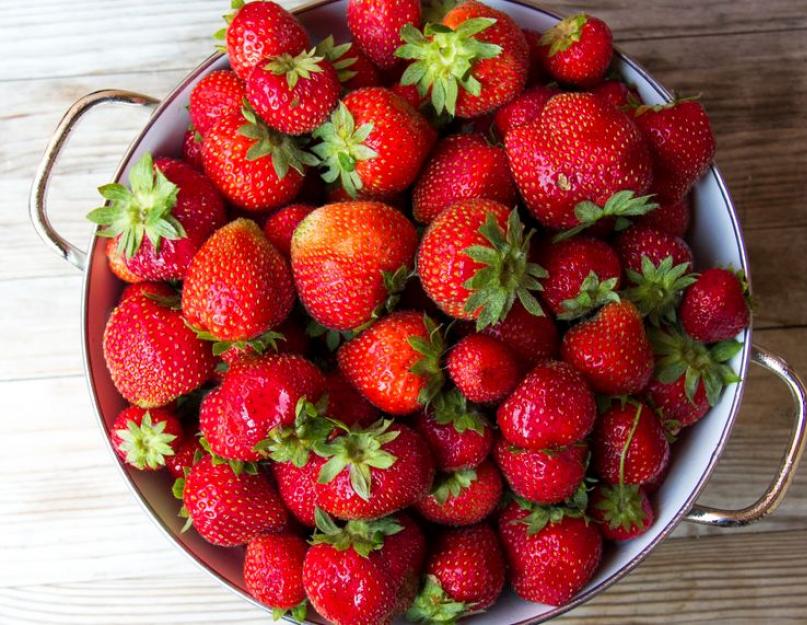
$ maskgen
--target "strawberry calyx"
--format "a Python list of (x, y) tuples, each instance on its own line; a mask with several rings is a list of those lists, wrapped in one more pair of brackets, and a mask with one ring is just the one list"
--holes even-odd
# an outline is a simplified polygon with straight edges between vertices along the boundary
[(596, 508), (602, 512), (602, 520), (608, 523), (611, 529), (621, 529), (625, 531), (642, 528), (646, 519), (646, 515), (643, 508), (639, 485), (616, 484), (618, 485), (602, 485), (599, 491), (600, 499), (595, 503)]
[(473, 469), (465, 469), (445, 474), (441, 479), (436, 482), (431, 494), (440, 506), (445, 504), (448, 499), (459, 496), (463, 490), (470, 487), (472, 483), (477, 480), (477, 472)]
[[(239, 10), (246, 4), (246, 0), (231, 0), (230, 6), (232, 11), (222, 16), (226, 24), (226, 26), (215, 32), (213, 36), (215, 40), (224, 41), (226, 37), (227, 30)], [(218, 44), (214, 47), (221, 52), (226, 52), (226, 46), (222, 44)]]
[(635, 286), (624, 291), (624, 296), (635, 304), (641, 315), (648, 318), (653, 325), (658, 326), (663, 322), (675, 323), (677, 318), (676, 309), (684, 289), (696, 282), (697, 276), (693, 273), (688, 273), (689, 263), (683, 263), (673, 266), (673, 256), (667, 256), (657, 266), (646, 256), (641, 257), (641, 274), (631, 269), (626, 270), (627, 277)]
[(295, 622), (304, 623), (308, 614), (308, 599), (306, 598), (294, 607), (288, 609), (273, 607), (271, 608), (273, 621), (277, 621), (282, 620), (285, 616), (290, 615)]
[(609, 198), (602, 207), (591, 201), (585, 200), (578, 203), (575, 207), (575, 215), (579, 222), (576, 226), (558, 233), (553, 238), (553, 242), (565, 240), (574, 236), (593, 225), (602, 219), (612, 217), (616, 218), (614, 227), (616, 231), (624, 230), (631, 224), (630, 217), (641, 216), (659, 207), (658, 203), (651, 200), (652, 195), (636, 196), (632, 190), (623, 190), (615, 193)]
[(258, 463), (225, 458), (213, 452), (210, 445), (205, 437), (200, 437), (199, 442), (200, 446), (210, 455), (212, 464), (217, 465), (227, 464), (237, 477), (243, 474), (252, 475), (258, 475), (259, 472)]
[(551, 57), (570, 48), (572, 45), (580, 41), (583, 29), (588, 21), (588, 16), (584, 14), (574, 14), (576, 15), (567, 16), (543, 34), (540, 41), (541, 45), (545, 46), (549, 46), (548, 56)]
[(544, 529), (547, 525), (559, 523), (565, 518), (581, 518), (587, 521), (588, 519), (585, 513), (588, 503), (588, 489), (584, 481), (569, 499), (557, 505), (544, 505), (535, 503), (516, 495), (512, 495), (513, 499), (522, 510), (528, 511), (527, 516), (512, 522), (526, 525), (528, 535), (533, 535)]
[(270, 347), (275, 353), (278, 349), (277, 340), (286, 340), (284, 334), (271, 330), (269, 330), (251, 339), (243, 339), (228, 341), (221, 340), (208, 331), (201, 328), (196, 327), (186, 320), (184, 320), (187, 327), (193, 331), (198, 339), (204, 341), (213, 343), (212, 348), (212, 352), (214, 356), (219, 356), (231, 349), (242, 351), (251, 350), (258, 354), (264, 354)]
[(455, 387), (445, 392), (436, 395), (429, 408), (431, 414), (437, 423), (441, 425), (452, 425), (457, 432), (461, 434), (468, 430), (472, 430), (483, 436), (488, 425), (487, 421), (482, 413), (468, 405), (466, 397)]
[(293, 90), (300, 80), (306, 80), (310, 79), (312, 74), (319, 73), (323, 71), (321, 64), (325, 57), (321, 55), (317, 55), (317, 48), (312, 48), (311, 50), (302, 52), (295, 56), (285, 53), (273, 58), (263, 68), (278, 76), (285, 76), (289, 90)]
[(147, 468), (152, 469), (157, 469), (165, 465), (165, 457), (175, 455), (170, 443), (177, 439), (176, 435), (164, 432), (168, 422), (164, 421), (154, 423), (148, 410), (143, 416), (139, 425), (131, 419), (126, 422), (126, 429), (119, 429), (115, 432), (122, 442), (117, 446), (125, 455), (126, 462), (140, 470)]
[(295, 407), (295, 421), (293, 426), (278, 426), (269, 431), (267, 438), (255, 445), (254, 450), (268, 457), (277, 462), (290, 462), (297, 467), (302, 467), (306, 465), (316, 444), (326, 441), (334, 428), (334, 423), (325, 416), (328, 404), (328, 394), (324, 394), (315, 404), (311, 402), (304, 396), (299, 399)]
[(456, 600), (449, 596), (442, 587), (438, 578), (433, 575), (427, 575), (423, 587), (406, 613), (406, 619), (413, 622), (420, 623), (447, 625), (455, 625), (457, 620), (470, 613), (468, 604)]
[(181, 297), (179, 293), (177, 293), (170, 295), (164, 295), (162, 294), (145, 292), (143, 295), (150, 300), (165, 308), (173, 310), (181, 310)]
[(401, 85), (416, 85), (421, 98), (431, 91), (431, 102), (437, 114), (447, 112), (451, 117), (455, 114), (457, 98), (460, 87), (474, 96), (480, 96), (481, 84), (473, 75), (473, 67), (479, 60), (494, 58), (503, 52), (500, 46), (479, 41), (474, 37), (497, 22), (492, 18), (474, 18), (465, 21), (454, 30), (440, 23), (427, 23), (422, 32), (411, 24), (406, 24), (400, 31), (401, 38), (405, 43), (395, 51), (397, 57), (413, 61), (407, 67), (400, 79)]
[(428, 315), (424, 313), (423, 320), (428, 332), (427, 340), (417, 336), (411, 336), (406, 340), (412, 348), (422, 356), (410, 369), (411, 372), (426, 379), (426, 383), (420, 391), (417, 400), (426, 407), (438, 394), (444, 384), (445, 378), (440, 361), (445, 348), (443, 335), (440, 328)]
[(690, 101), (698, 101), (702, 95), (698, 93), (690, 96), (680, 97), (675, 94), (671, 101), (654, 104), (649, 104), (643, 103), (633, 98), (629, 98), (629, 103), (633, 109), (634, 117), (638, 117), (651, 111), (656, 113), (676, 107), (679, 103)]
[(543, 310), (531, 291), (544, 290), (538, 279), (548, 275), (545, 269), (538, 264), (529, 262), (530, 243), (534, 230), (524, 235), (524, 226), (515, 207), (508, 217), (506, 232), (499, 225), (492, 213), (488, 213), (479, 231), (490, 245), (473, 245), (463, 250), (464, 254), (484, 266), (462, 285), (471, 292), (465, 306), (465, 312), (477, 314), (476, 327), (478, 332), (486, 327), (497, 323), (506, 317), (517, 298), (527, 311), (536, 316), (544, 316)]
[(324, 511), (317, 507), (315, 511), (315, 519), (316, 531), (312, 537), (311, 544), (327, 544), (339, 551), (345, 551), (351, 548), (362, 557), (369, 557), (371, 552), (379, 550), (383, 547), (385, 537), (399, 533), (405, 528), (391, 516), (371, 521), (361, 520), (349, 520), (341, 527)]
[(176, 240), (187, 237), (184, 227), (172, 214), (180, 190), (159, 169), (154, 167), (151, 153), (146, 153), (138, 160), (129, 173), (129, 187), (116, 183), (103, 185), (97, 189), (108, 204), (90, 211), (85, 218), (100, 226), (98, 236), (117, 239), (117, 253), (131, 259), (140, 248), (145, 236), (152, 244), (158, 252), (163, 239)]
[(596, 272), (591, 271), (582, 282), (577, 295), (573, 298), (567, 299), (560, 303), (564, 311), (556, 315), (558, 319), (567, 321), (579, 318), (608, 303), (620, 301), (620, 296), (615, 290), (619, 277), (614, 277), (601, 281)]
[(316, 53), (330, 62), (336, 71), (338, 79), (341, 83), (345, 83), (349, 81), (358, 74), (356, 71), (349, 69), (358, 61), (358, 57), (354, 56), (347, 56), (352, 47), (352, 43), (348, 42), (336, 45), (333, 35), (329, 35), (317, 44), (316, 49)]

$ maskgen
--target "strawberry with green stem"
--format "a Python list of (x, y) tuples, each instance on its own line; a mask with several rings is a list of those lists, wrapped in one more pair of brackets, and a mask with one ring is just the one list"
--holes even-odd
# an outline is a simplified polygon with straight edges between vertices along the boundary
[(662, 322), (674, 324), (677, 318), (676, 311), (678, 304), (685, 289), (696, 281), (695, 275), (689, 273), (690, 265), (687, 261), (673, 266), (673, 256), (668, 256), (657, 265), (647, 256), (642, 256), (641, 263), (641, 273), (630, 269), (626, 269), (626, 275), (632, 286), (623, 293), (624, 297), (637, 305), (639, 312), (649, 320), (652, 325), (659, 326)]
[(608, 26), (600, 19), (582, 13), (566, 17), (544, 33), (540, 40), (544, 66), (548, 73), (559, 82), (584, 88), (593, 87), (603, 79), (609, 66), (613, 55), (612, 34)]
[(501, 476), (493, 463), (487, 460), (475, 468), (461, 470), (444, 474), (437, 478), (430, 494), (416, 503), (416, 509), (427, 520), (439, 524), (455, 526), (471, 525), (481, 521), (494, 511), (499, 503), (503, 492)]
[(140, 470), (159, 470), (168, 464), (168, 458), (178, 453), (185, 440), (181, 423), (172, 410), (165, 408), (143, 409), (136, 406), (130, 406), (119, 413), (110, 428), (110, 438), (117, 455), (127, 464)]
[(699, 276), (696, 282), (688, 287), (681, 302), (679, 313), (683, 328), (694, 339), (707, 343), (730, 340), (747, 327), (750, 321), (750, 303), (749, 286), (743, 271), (734, 272), (728, 269), (713, 268), (705, 271)]
[(256, 537), (248, 543), (244, 558), (243, 576), (246, 588), (255, 599), (272, 609), (273, 620), (279, 620), (288, 613), (296, 620), (301, 622), (305, 620), (307, 613), (307, 602), (302, 580), (303, 562), (309, 546), (304, 539), (296, 534), (283, 532)]
[(645, 226), (634, 225), (620, 234), (617, 238), (615, 246), (626, 271), (631, 270), (636, 273), (643, 272), (643, 258), (648, 258), (654, 266), (658, 267), (666, 257), (671, 257), (673, 266), (684, 264), (686, 269), (690, 271), (694, 264), (694, 255), (688, 244), (682, 239), (666, 232)]
[(322, 56), (329, 61), (337, 72), (338, 79), (345, 89), (351, 90), (382, 85), (382, 81), (379, 71), (369, 58), (363, 53), (351, 42), (336, 44), (333, 35), (329, 35), (316, 45), (317, 54)]

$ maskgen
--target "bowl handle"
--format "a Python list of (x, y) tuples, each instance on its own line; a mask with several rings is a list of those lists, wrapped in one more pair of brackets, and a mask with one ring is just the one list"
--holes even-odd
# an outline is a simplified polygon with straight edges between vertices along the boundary
[(751, 360), (774, 374), (785, 383), (792, 396), (794, 404), (794, 423), (790, 444), (783, 458), (776, 476), (764, 494), (754, 504), (739, 510), (727, 510), (695, 505), (684, 519), (688, 521), (701, 524), (725, 527), (739, 527), (755, 522), (772, 512), (780, 505), (794, 477), (796, 469), (807, 444), (807, 393), (803, 382), (785, 360), (756, 346), (752, 347)]
[(47, 214), (47, 187), (54, 166), (75, 125), (85, 113), (99, 104), (110, 103), (120, 103), (151, 107), (160, 101), (149, 96), (122, 90), (102, 90), (85, 95), (74, 103), (67, 111), (59, 123), (46, 148), (35, 174), (29, 200), (29, 209), (32, 222), (40, 238), (52, 249), (63, 258), (82, 271), (86, 263), (86, 253), (62, 237), (51, 224)]

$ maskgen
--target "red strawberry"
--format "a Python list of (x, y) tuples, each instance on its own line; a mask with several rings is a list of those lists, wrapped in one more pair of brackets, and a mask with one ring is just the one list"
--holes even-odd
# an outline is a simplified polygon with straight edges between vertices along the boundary
[(294, 231), (301, 221), (311, 212), (315, 209), (314, 205), (295, 203), (282, 208), (270, 216), (265, 223), (264, 228), (264, 233), (271, 244), (287, 258), (290, 257), (291, 242)]
[(403, 613), (408, 609), (414, 600), (417, 593), (422, 571), (426, 557), (427, 545), (425, 536), (418, 524), (408, 514), (402, 513), (391, 518), (404, 529), (385, 537), (382, 548), (376, 557), (381, 557), (385, 562), (387, 570), (393, 580), (397, 580), (399, 585), (398, 598), (395, 613)]
[(311, 148), (321, 159), (326, 169), (323, 178), (326, 182), (339, 181), (350, 196), (355, 197), (359, 191), (375, 194), (390, 194), (402, 191), (412, 184), (436, 139), (436, 133), (423, 116), (392, 91), (378, 86), (352, 91), (345, 96), (329, 120), (314, 132), (314, 137), (322, 141)]
[(465, 398), (456, 388), (437, 395), (431, 403), (416, 417), (415, 426), (417, 430), (428, 442), (438, 468), (444, 471), (452, 471), (473, 468), (483, 462), (491, 449), (493, 437), (490, 425), (481, 413), (468, 406)]
[(587, 464), (588, 448), (585, 443), (578, 443), (559, 450), (532, 450), (520, 449), (512, 446), (502, 437), (497, 442), (494, 448), (494, 458), (514, 493), (526, 499), (540, 504), (552, 504), (559, 503), (573, 496), (580, 486), (585, 476)]
[(513, 445), (536, 450), (563, 446), (584, 439), (592, 429), (597, 415), (594, 396), (583, 376), (566, 363), (555, 361), (547, 361), (538, 365), (525, 377), (514, 391), (497, 409), (497, 421), (504, 437)]
[(307, 613), (307, 602), (302, 579), (303, 563), (308, 547), (307, 542), (301, 537), (291, 533), (280, 533), (255, 537), (247, 546), (244, 561), (243, 573), (246, 589), (257, 600), (272, 609), (273, 618), (277, 620), (289, 612), (296, 621), (304, 621)]
[(315, 447), (317, 453), (327, 459), (320, 469), (316, 487), (317, 504), (325, 511), (343, 519), (366, 519), (379, 518), (413, 504), (426, 495), (431, 487), (435, 469), (427, 444), (420, 436), (406, 426), (395, 425), (387, 419), (364, 429), (350, 429), (337, 437)]
[(145, 280), (180, 280), (184, 278), (192, 256), (210, 234), (225, 222), (224, 206), (216, 190), (204, 176), (182, 161), (162, 157), (153, 162), (150, 154), (146, 153), (132, 168), (129, 174), (130, 189), (114, 182), (100, 187), (99, 191), (109, 205), (91, 211), (86, 218), (102, 227), (98, 232), (99, 236), (114, 238), (117, 243), (117, 252), (124, 255), (126, 267), (131, 273)]
[(530, 86), (547, 83), (551, 80), (544, 66), (544, 56), (541, 43), (542, 33), (534, 30), (526, 29), (522, 29), (528, 48), (529, 67), (527, 85)]
[(413, 192), (412, 207), (414, 219), (422, 223), (430, 223), (444, 209), (461, 199), (482, 198), (496, 201), (509, 206), (513, 205), (516, 199), (516, 191), (510, 175), (505, 152), (501, 147), (490, 145), (481, 134), (461, 134), (447, 137), (439, 143), (419, 178)]
[(175, 454), (166, 458), (165, 465), (169, 472), (174, 479), (184, 477), (186, 470), (190, 470), (195, 461), (199, 459), (197, 455), (201, 456), (203, 449), (196, 436), (185, 437), (184, 441), (176, 450)]
[(183, 137), (182, 154), (182, 159), (198, 171), (202, 171), (203, 167), (202, 162), (202, 137), (191, 124)]
[(422, 33), (414, 25), (408, 24), (401, 29), (401, 37), (406, 43), (395, 52), (399, 57), (412, 60), (401, 78), (402, 85), (415, 84), (421, 96), (430, 91), (432, 104), (437, 113), (445, 112), (465, 118), (475, 117), (491, 111), (511, 100), (522, 91), (527, 78), (528, 64), (528, 48), (524, 35), (514, 20), (506, 14), (474, 0), (467, 0), (446, 13), (440, 25), (427, 24)]
[(348, 426), (358, 425), (367, 426), (376, 421), (380, 415), (379, 411), (352, 386), (338, 369), (326, 374), (325, 378), (326, 392), (328, 396), (328, 405), (327, 412), (330, 417)]
[(209, 238), (194, 257), (183, 286), (182, 309), (188, 323), (205, 332), (205, 338), (222, 342), (247, 342), (256, 339), (284, 321), (294, 304), (294, 289), (288, 265), (282, 256), (269, 242), (255, 223), (246, 219), (237, 219), (220, 229)]
[(692, 214), (692, 201), (690, 195), (686, 195), (681, 200), (672, 202), (662, 202), (659, 207), (639, 217), (634, 221), (638, 225), (650, 227), (677, 237), (684, 237), (689, 228)]
[(419, 501), (416, 505), (418, 512), (427, 520), (436, 523), (455, 526), (471, 525), (484, 519), (495, 509), (501, 498), (503, 490), (501, 476), (493, 463), (485, 461), (474, 469), (466, 469), (446, 474), (437, 480), (429, 496)]
[(703, 272), (694, 284), (687, 289), (680, 306), (679, 313), (685, 331), (692, 337), (701, 342), (709, 343), (731, 339), (749, 325), (750, 317), (747, 295), (748, 286), (745, 282), (745, 278), (725, 269), (713, 268)]
[(638, 215), (655, 207), (647, 197), (639, 197), (648, 190), (652, 177), (651, 159), (643, 138), (637, 127), (626, 114), (593, 95), (582, 93), (563, 93), (552, 98), (534, 123), (514, 128), (504, 138), (512, 173), (528, 208), (541, 223), (553, 229), (574, 228), (578, 230), (605, 217)]
[(306, 31), (293, 15), (274, 2), (264, 0), (247, 3), (243, 0), (234, 0), (233, 5), (235, 12), (224, 19), (229, 23), (227, 27), (216, 33), (216, 39), (226, 39), (226, 51), (233, 70), (242, 80), (246, 80), (254, 67), (265, 58), (276, 56), (286, 53), (295, 55), (310, 47), (310, 42)]
[(686, 394), (685, 376), (681, 375), (674, 382), (664, 383), (655, 378), (651, 379), (646, 390), (646, 396), (649, 402), (658, 409), (663, 418), (673, 429), (689, 426), (697, 422), (708, 412), (710, 407), (707, 397), (705, 387), (700, 380), (697, 385), (695, 393), (690, 401)]
[(285, 134), (296, 135), (311, 133), (325, 121), (337, 103), (340, 93), (340, 82), (333, 66), (321, 56), (315, 56), (316, 49), (294, 55), (286, 54), (270, 57), (258, 64), (251, 72), (246, 83), (246, 96), (257, 114), (271, 127)]
[(175, 455), (182, 446), (184, 439), (181, 423), (172, 410), (164, 408), (146, 410), (133, 405), (119, 413), (110, 428), (110, 438), (117, 455), (128, 464), (140, 470), (156, 470), (168, 465), (168, 458)]
[(212, 126), (221, 118), (240, 111), (246, 94), (244, 83), (234, 72), (227, 70), (217, 70), (206, 75), (196, 84), (190, 94), (188, 109), (193, 126), (200, 136), (205, 136)]
[(447, 369), (450, 377), (465, 397), (474, 403), (495, 403), (506, 397), (515, 387), (519, 379), (519, 363), (509, 349), (500, 341), (485, 334), (472, 334), (460, 340), (450, 352), (446, 361)]
[(385, 413), (400, 415), (411, 413), (430, 400), (439, 390), (443, 382), (443, 376), (439, 362), (443, 347), (440, 331), (429, 318), (414, 311), (393, 313), (381, 319), (360, 334), (343, 345), (337, 355), (340, 370), (346, 379), (362, 393), (368, 400)]
[(400, 97), (408, 103), (415, 109), (420, 109), (426, 105), (429, 101), (428, 96), (421, 96), (416, 86), (414, 85), (403, 85), (397, 82), (389, 87), (391, 91)]
[(121, 280), (131, 284), (135, 284), (143, 282), (142, 278), (135, 274), (127, 267), (125, 255), (118, 251), (118, 243), (114, 238), (110, 238), (107, 242), (105, 249), (109, 267), (113, 274)]
[(645, 489), (641, 487), (620, 485), (615, 486), (599, 485), (595, 490), (591, 500), (589, 511), (593, 519), (599, 523), (601, 532), (605, 538), (616, 541), (622, 541), (629, 540), (646, 532), (654, 521), (654, 513)]
[(459, 618), (482, 611), (493, 605), (501, 593), (505, 583), (505, 563), (501, 545), (493, 529), (487, 523), (469, 527), (443, 530), (438, 536), (427, 565), (427, 577), (423, 588), (406, 615), (408, 620), (423, 623), (454, 623)]
[(382, 69), (389, 70), (402, 62), (394, 53), (401, 44), (401, 29), (409, 23), (419, 28), (421, 19), (421, 6), (419, 0), (397, 0), (390, 2), (383, 0), (349, 0), (347, 7), (347, 24), (359, 49), (371, 59), (373, 63)]
[(690, 248), (682, 238), (645, 226), (633, 226), (622, 233), (617, 240), (616, 247), (625, 269), (638, 273), (642, 273), (642, 258), (646, 256), (654, 266), (658, 266), (667, 256), (672, 257), (673, 266), (687, 264), (687, 269), (691, 269), (694, 263), (694, 256)]
[(643, 403), (633, 400), (621, 404), (618, 403), (602, 414), (592, 439), (592, 451), (593, 465), (597, 475), (610, 484), (637, 485), (652, 481), (664, 471), (669, 459), (670, 448), (664, 429), (657, 415)]
[(216, 463), (210, 455), (193, 465), (187, 477), (179, 482), (185, 509), (197, 532), (206, 540), (214, 545), (229, 547), (244, 544), (261, 534), (284, 531), (288, 520), (287, 514), (274, 488), (262, 473), (253, 474), (246, 472), (237, 475), (227, 463)]
[(316, 49), (318, 54), (325, 57), (335, 68), (339, 79), (343, 87), (349, 90), (353, 90), (367, 87), (380, 86), (382, 83), (379, 71), (369, 58), (350, 42), (335, 45), (334, 36), (330, 35), (318, 43)]
[(606, 80), (590, 90), (592, 93), (617, 108), (623, 109), (635, 103), (641, 103), (641, 99), (637, 91), (634, 87), (619, 80)]
[(298, 521), (308, 527), (315, 527), (315, 518), (316, 496), (315, 491), (318, 474), (322, 463), (318, 457), (310, 456), (311, 460), (298, 467), (291, 461), (280, 462), (276, 461), (271, 463), (271, 467), (277, 486), (280, 497), (285, 507), (294, 517)]
[(505, 318), (498, 323), (484, 329), (483, 333), (497, 338), (510, 348), (513, 352), (528, 369), (544, 359), (557, 357), (559, 349), (559, 336), (555, 324), (550, 316), (536, 316), (527, 311), (520, 302), (515, 302), (512, 308)]
[(418, 238), (415, 228), (402, 213), (382, 203), (353, 201), (323, 206), (306, 217), (296, 228), (291, 244), (291, 261), (294, 278), (299, 296), (308, 313), (321, 325), (334, 330), (353, 330), (370, 322), (390, 307), (412, 269)]
[(584, 375), (595, 392), (616, 395), (636, 393), (644, 388), (653, 372), (653, 356), (639, 312), (633, 304), (627, 301), (608, 303), (594, 317), (571, 328), (564, 337), (561, 348), (562, 358)]
[(554, 79), (560, 82), (585, 88), (593, 86), (602, 80), (610, 64), (613, 53), (612, 34), (608, 26), (600, 19), (584, 14), (577, 14), (566, 17), (543, 34), (541, 41), (545, 68)]
[(107, 322), (103, 338), (104, 357), (114, 384), (123, 397), (133, 404), (145, 408), (162, 406), (199, 387), (212, 377), (215, 362), (208, 345), (198, 339), (186, 325), (180, 311), (163, 305), (141, 293), (127, 297), (114, 309)]
[(694, 184), (707, 170), (711, 164), (715, 151), (715, 140), (707, 114), (700, 103), (690, 100), (682, 100), (662, 105), (642, 105), (635, 109), (635, 122), (645, 137), (652, 155), (655, 179), (654, 188), (662, 202), (675, 202), (684, 197)]
[(527, 89), (517, 97), (497, 110), (494, 117), (494, 126), (499, 137), (505, 137), (510, 129), (530, 123), (538, 118), (549, 100), (561, 91), (553, 86), (537, 85)]

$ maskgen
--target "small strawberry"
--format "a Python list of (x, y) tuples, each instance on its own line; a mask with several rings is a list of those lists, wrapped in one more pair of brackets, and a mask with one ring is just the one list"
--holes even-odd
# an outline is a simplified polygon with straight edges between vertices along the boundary
[(508, 346), (511, 350), (528, 369), (545, 359), (557, 357), (559, 349), (559, 337), (557, 328), (553, 320), (549, 315), (541, 316), (536, 316), (527, 311), (520, 302), (515, 302), (510, 311), (504, 319), (498, 323), (485, 328), (482, 332), (498, 339)]
[(646, 532), (654, 521), (654, 513), (645, 489), (641, 487), (621, 485), (599, 485), (595, 489), (591, 499), (589, 511), (594, 521), (599, 523), (601, 532), (605, 538), (616, 541), (623, 541), (632, 539)]
[(685, 264), (687, 270), (691, 270), (694, 264), (694, 255), (685, 241), (679, 237), (645, 226), (633, 226), (624, 231), (618, 238), (616, 242), (616, 248), (625, 269), (637, 273), (642, 273), (642, 258), (647, 257), (656, 268), (666, 257), (671, 257), (673, 266)]
[(114, 448), (118, 456), (129, 465), (141, 470), (157, 470), (167, 465), (169, 456), (173, 456), (178, 452), (184, 441), (181, 423), (172, 410), (165, 408), (146, 410), (133, 405), (119, 413), (110, 428), (110, 437)]
[(623, 293), (626, 298), (634, 303), (642, 315), (647, 317), (651, 324), (658, 326), (663, 322), (676, 323), (676, 310), (682, 294), (685, 289), (696, 281), (695, 275), (687, 273), (692, 264), (688, 260), (674, 266), (673, 255), (666, 257), (656, 265), (648, 256), (642, 255), (641, 260), (641, 273), (628, 268), (626, 274), (629, 281), (633, 285)]
[(202, 457), (203, 449), (199, 442), (198, 436), (186, 436), (183, 441), (176, 449), (175, 454), (165, 458), (165, 465), (172, 477), (176, 479), (185, 476), (186, 470), (190, 470), (194, 463)]
[(474, 403), (495, 403), (506, 397), (515, 387), (519, 379), (519, 364), (509, 348), (495, 338), (482, 334), (472, 334), (460, 340), (449, 353), (446, 364), (449, 376), (464, 396)]
[(202, 137), (191, 124), (186, 131), (183, 138), (182, 151), (182, 159), (199, 172), (203, 170), (202, 159)]
[(680, 306), (679, 313), (684, 330), (692, 337), (700, 342), (711, 343), (731, 339), (748, 326), (750, 321), (750, 314), (748, 300), (748, 286), (744, 276), (736, 274), (726, 269), (712, 268), (703, 272), (694, 284), (688, 287)]
[(544, 33), (541, 40), (545, 68), (552, 77), (559, 82), (585, 88), (594, 86), (602, 80), (609, 66), (613, 55), (612, 34), (606, 23), (599, 19), (585, 14), (577, 14), (566, 17)]
[(589, 90), (590, 92), (617, 108), (624, 109), (636, 103), (641, 103), (641, 98), (634, 87), (625, 83), (620, 80), (606, 80)]
[(310, 460), (306, 459), (302, 466), (297, 466), (291, 461), (275, 461), (270, 464), (279, 495), (286, 509), (292, 514), (295, 519), (305, 526), (311, 528), (315, 527), (316, 487), (316, 482), (322, 462), (318, 457), (311, 455)]
[(633, 304), (625, 300), (606, 304), (594, 317), (571, 328), (564, 336), (561, 348), (562, 358), (583, 374), (595, 392), (613, 395), (637, 393), (644, 388), (653, 372), (653, 355), (639, 312)]
[(382, 82), (379, 71), (369, 58), (350, 42), (335, 44), (334, 36), (330, 35), (317, 44), (317, 54), (323, 56), (332, 64), (343, 87), (349, 90), (353, 90), (368, 87), (380, 86)]
[(135, 284), (143, 282), (142, 278), (135, 274), (127, 267), (126, 262), (125, 254), (118, 251), (118, 242), (113, 238), (109, 238), (105, 247), (105, 252), (107, 257), (108, 265), (113, 274), (121, 280), (130, 284)]
[(203, 137), (218, 120), (226, 116), (240, 111), (246, 94), (244, 83), (234, 72), (227, 70), (216, 70), (203, 77), (194, 87), (190, 94), (188, 109), (193, 127), (198, 134)]
[(346, 331), (364, 326), (392, 307), (413, 267), (418, 238), (415, 228), (403, 214), (391, 207), (378, 202), (351, 201), (323, 206), (311, 213), (296, 227), (291, 246), (291, 265), (298, 294), (309, 315), (325, 328)]
[(380, 418), (380, 411), (360, 394), (345, 378), (338, 369), (325, 374), (325, 380), (326, 392), (328, 396), (328, 403), (327, 412), (330, 417), (350, 427), (355, 425), (368, 426)]
[(421, 223), (430, 223), (444, 209), (461, 199), (482, 198), (512, 206), (516, 199), (516, 192), (508, 167), (506, 154), (502, 148), (489, 144), (481, 134), (460, 134), (450, 136), (440, 141), (419, 178), (413, 191), (412, 208), (414, 218)]
[(303, 563), (308, 547), (307, 542), (297, 534), (287, 533), (269, 534), (256, 537), (248, 543), (244, 559), (243, 575), (246, 589), (256, 600), (272, 609), (273, 620), (280, 620), (288, 611), (294, 619), (301, 622), (305, 620), (307, 611), (307, 602), (302, 579)]
[(554, 96), (560, 93), (559, 89), (553, 86), (536, 85), (527, 89), (514, 99), (497, 110), (494, 117), (494, 126), (498, 136), (504, 138), (510, 129), (530, 123), (538, 119), (548, 101)]
[(295, 203), (282, 208), (277, 211), (270, 216), (265, 223), (264, 228), (264, 233), (272, 245), (288, 259), (290, 255), (291, 242), (294, 231), (301, 221), (316, 208), (312, 205), (299, 203)]
[(658, 208), (638, 217), (635, 221), (636, 225), (650, 227), (677, 237), (684, 237), (688, 231), (693, 212), (691, 196), (688, 194), (678, 201), (666, 202), (662, 200)]
[(419, 0), (397, 0), (390, 2), (383, 0), (349, 0), (347, 4), (347, 24), (356, 44), (363, 53), (367, 55), (374, 64), (383, 70), (389, 70), (402, 63), (395, 53), (401, 44), (401, 30), (407, 23), (419, 28), (421, 21), (421, 4)]
[(416, 504), (416, 509), (427, 520), (439, 524), (455, 526), (472, 525), (484, 519), (497, 507), (503, 492), (501, 476), (493, 463), (487, 460), (473, 469), (467, 469), (445, 474), (437, 479), (429, 496), (422, 499)]

